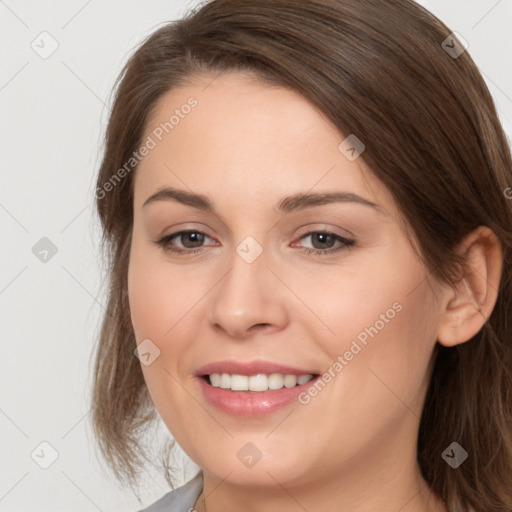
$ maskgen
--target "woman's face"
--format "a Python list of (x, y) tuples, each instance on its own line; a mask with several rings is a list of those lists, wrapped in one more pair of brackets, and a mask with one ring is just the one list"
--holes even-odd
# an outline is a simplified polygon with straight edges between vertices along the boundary
[[(388, 190), (379, 182), (356, 152), (339, 132), (299, 94), (283, 88), (268, 87), (234, 72), (175, 89), (165, 96), (154, 111), (143, 140), (148, 149), (137, 170), (134, 185), (134, 220), (128, 280), (132, 323), (142, 355), (141, 365), (150, 394), (160, 415), (177, 442), (205, 472), (241, 485), (304, 485), (315, 480), (392, 472), (415, 463), (417, 429), (430, 374), (429, 363), (436, 341), (439, 310), (423, 269), (399, 224), (397, 208)], [(342, 193), (341, 199), (305, 200), (290, 197)], [(317, 378), (291, 388), (301, 374)], [(167, 193), (148, 199), (168, 187), (182, 195)], [(214, 373), (227, 375), (211, 378), (216, 387), (206, 381)], [(155, 243), (165, 237), (168, 250), (164, 246)], [(356, 135), (364, 145), (364, 132)]]

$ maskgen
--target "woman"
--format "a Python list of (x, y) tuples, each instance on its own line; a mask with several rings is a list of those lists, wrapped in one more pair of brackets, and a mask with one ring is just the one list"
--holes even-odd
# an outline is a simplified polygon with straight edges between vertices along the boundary
[[(249, 511), (512, 511), (512, 439), (511, 336), (506, 314), (511, 310), (511, 204), (505, 191), (512, 185), (512, 160), (492, 99), (464, 44), (439, 20), (410, 0), (317, 0), (299, 3), (289, 0), (212, 0), (180, 20), (161, 27), (144, 42), (127, 63), (119, 79), (95, 195), (108, 259), (109, 299), (96, 355), (93, 425), (103, 454), (119, 478), (133, 485), (147, 455), (141, 441), (144, 429), (160, 417), (178, 444), (201, 469), (189, 484), (164, 496), (146, 510)], [(165, 474), (172, 487), (168, 452), (163, 451)]]

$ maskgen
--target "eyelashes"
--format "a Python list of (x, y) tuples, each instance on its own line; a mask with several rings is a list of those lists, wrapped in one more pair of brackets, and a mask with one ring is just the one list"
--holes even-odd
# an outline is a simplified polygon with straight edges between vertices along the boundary
[[(183, 241), (183, 237), (187, 236), (192, 243), (202, 242), (207, 238), (211, 238), (205, 233), (198, 230), (182, 230), (163, 237), (153, 242), (163, 249), (165, 252), (172, 253), (184, 256), (191, 255), (204, 251), (207, 246), (203, 246), (190, 248), (173, 245), (173, 241), (176, 239)], [(337, 233), (321, 230), (309, 232), (301, 236), (299, 240), (314, 236), (322, 243), (326, 241), (331, 241), (340, 244), (336, 247), (329, 247), (326, 249), (320, 249), (308, 247), (303, 247), (302, 250), (307, 253), (320, 256), (332, 254), (348, 248), (356, 244), (355, 240), (340, 236)]]

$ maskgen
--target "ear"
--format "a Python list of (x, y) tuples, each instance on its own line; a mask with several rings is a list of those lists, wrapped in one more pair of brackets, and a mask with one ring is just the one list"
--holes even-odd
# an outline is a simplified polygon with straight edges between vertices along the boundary
[(440, 318), (437, 341), (444, 346), (453, 346), (467, 341), (479, 332), (491, 314), (497, 300), (502, 268), (502, 251), (500, 242), (492, 230), (486, 226), (480, 226), (465, 237), (459, 246), (459, 252), (465, 256), (466, 265), (462, 272), (460, 280), (451, 287), (447, 286), (444, 305)]

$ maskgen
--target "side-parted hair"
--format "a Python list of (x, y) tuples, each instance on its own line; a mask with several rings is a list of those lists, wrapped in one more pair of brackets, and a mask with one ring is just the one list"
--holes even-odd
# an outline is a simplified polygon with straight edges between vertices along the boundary
[[(512, 177), (511, 153), (488, 88), (467, 50), (456, 56), (443, 43), (452, 33), (441, 21), (411, 0), (212, 0), (190, 11), (183, 19), (166, 23), (143, 42), (126, 63), (114, 87), (115, 95), (106, 133), (103, 157), (96, 184), (96, 206), (101, 224), (108, 300), (95, 353), (92, 424), (101, 452), (118, 479), (133, 486), (147, 458), (140, 442), (145, 429), (158, 420), (134, 350), (137, 344), (131, 322), (127, 290), (127, 277), (133, 221), (133, 185), (136, 165), (128, 172), (126, 165), (141, 145), (157, 101), (169, 90), (197, 79), (232, 71), (248, 73), (264, 83), (294, 89), (321, 111), (343, 135), (354, 134), (366, 145), (361, 157), (391, 192), (413, 240), (417, 240), (416, 254), (434, 279), (454, 285), (465, 262), (456, 249), (463, 237), (482, 224), (492, 229), (502, 245), (503, 267), (496, 305), (480, 331), (469, 341), (449, 348), (436, 343), (434, 367), (420, 422), (417, 450), (421, 472), (433, 491), (454, 511), (497, 512), (512, 511), (512, 283), (511, 279)], [(455, 470), (440, 455), (455, 440), (468, 452), (468, 458)], [(165, 476), (172, 487), (167, 452), (163, 452)]]

